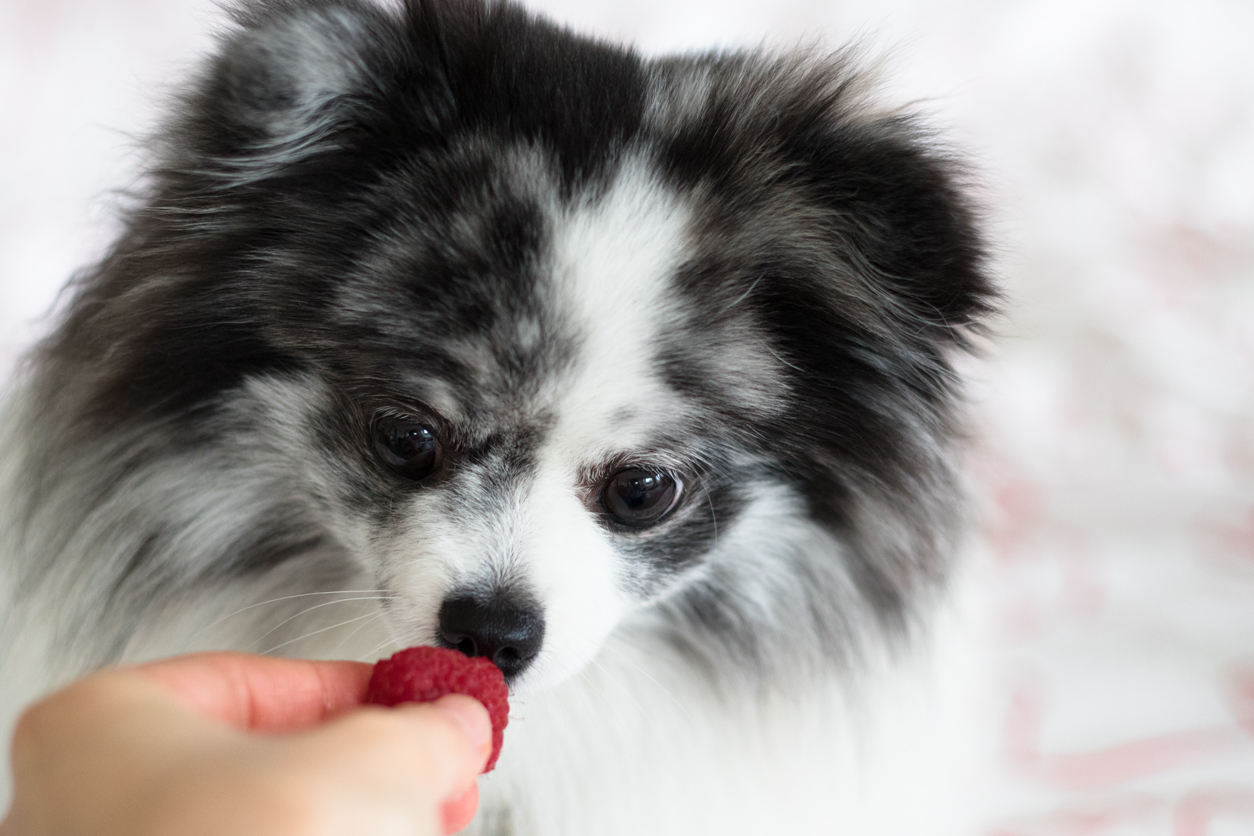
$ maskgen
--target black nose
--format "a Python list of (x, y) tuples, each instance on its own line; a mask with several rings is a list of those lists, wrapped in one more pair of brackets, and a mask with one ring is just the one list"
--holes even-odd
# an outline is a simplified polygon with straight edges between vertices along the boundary
[(496, 597), (485, 602), (472, 597), (451, 597), (442, 604), (439, 617), (439, 643), (462, 652), (471, 657), (486, 657), (495, 663), (508, 679), (517, 676), (531, 663), (540, 650), (544, 635), (544, 621), (539, 607), (502, 597)]

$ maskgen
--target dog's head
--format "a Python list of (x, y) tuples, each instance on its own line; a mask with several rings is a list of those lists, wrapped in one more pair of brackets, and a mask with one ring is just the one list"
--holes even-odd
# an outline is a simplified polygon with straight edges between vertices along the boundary
[(948, 356), (991, 300), (970, 212), (949, 163), (907, 117), (874, 109), (847, 59), (720, 55), (648, 61), (631, 52), (574, 36), (508, 5), (413, 0), (394, 13), (346, 0), (257, 5), (242, 16), (166, 136), (151, 194), (127, 236), (82, 293), (52, 352), (93, 370), (84, 414), (99, 427), (161, 427), (175, 447), (224, 450), (221, 461), (274, 491), (240, 516), (240, 530), (260, 532), (240, 572), (299, 557), (301, 537), (335, 542), (385, 593), (392, 628), (402, 643), (441, 643), (491, 657), (525, 683), (561, 679), (586, 663), (623, 619), (647, 609), (685, 646), (751, 663), (799, 644), (829, 655), (867, 611), (894, 625), (942, 574), (956, 504), (948, 456), (955, 385)]

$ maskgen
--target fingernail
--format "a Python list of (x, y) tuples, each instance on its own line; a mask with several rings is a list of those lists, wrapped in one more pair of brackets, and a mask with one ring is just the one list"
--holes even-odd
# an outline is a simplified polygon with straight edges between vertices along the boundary
[(457, 720), (465, 730), (467, 736), (474, 747), (480, 748), (490, 743), (492, 738), (492, 729), (488, 713), (481, 703), (471, 697), (456, 694), (443, 697), (432, 704), (446, 712)]

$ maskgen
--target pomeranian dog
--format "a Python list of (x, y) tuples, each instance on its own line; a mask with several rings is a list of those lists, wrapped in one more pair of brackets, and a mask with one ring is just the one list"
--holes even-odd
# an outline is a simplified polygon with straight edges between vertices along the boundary
[(493, 659), (507, 675), (516, 706), (498, 771), (485, 778), (476, 833), (503, 835), (838, 832), (860, 759), (835, 717), (857, 715), (844, 688), (919, 634), (944, 585), (963, 526), (956, 457), (961, 408), (954, 364), (995, 306), (974, 211), (953, 158), (909, 114), (877, 106), (851, 54), (714, 53), (653, 59), (569, 32), (504, 1), (410, 0), (389, 8), (361, 0), (274, 0), (246, 5), (155, 141), (145, 192), (108, 257), (78, 278), (59, 326), (31, 356), (8, 396), (0, 434), (0, 667), (4, 724), (40, 693), (97, 666), (210, 648), (372, 660), (407, 645), (439, 644)]

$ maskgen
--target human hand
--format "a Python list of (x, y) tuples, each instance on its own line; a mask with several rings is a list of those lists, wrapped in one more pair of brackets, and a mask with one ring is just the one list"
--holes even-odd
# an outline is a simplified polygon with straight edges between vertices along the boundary
[(473, 698), (453, 694), (432, 703), (388, 708), (362, 706), (372, 666), (350, 662), (319, 662), (211, 652), (140, 666), (105, 670), (81, 680), (33, 705), (18, 723), (13, 742), (14, 801), (0, 836), (336, 836), (352, 834), (423, 836), (452, 833), (470, 823), (478, 804), (477, 779), (491, 750), (491, 728), (486, 710)]

